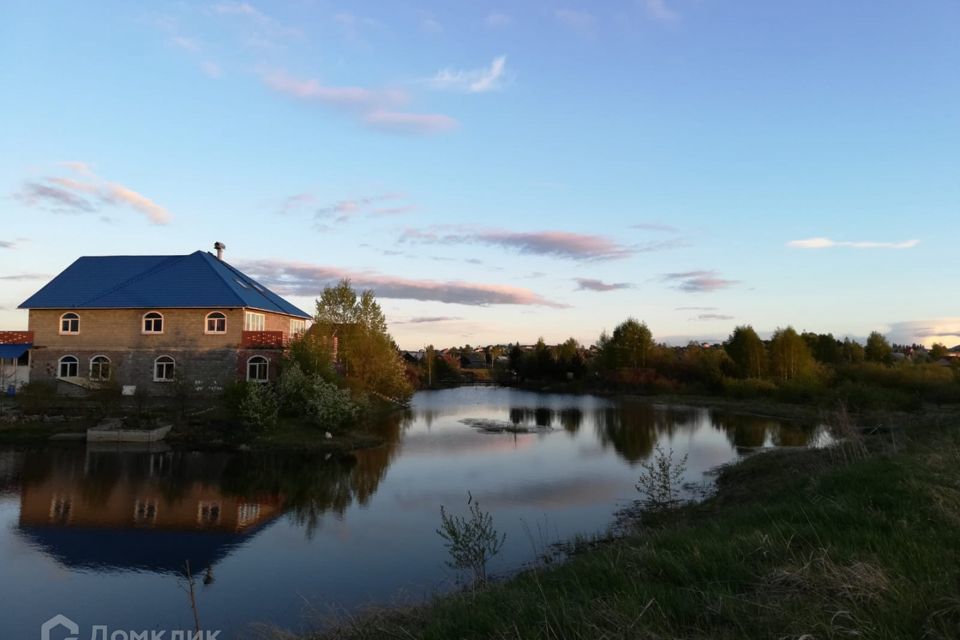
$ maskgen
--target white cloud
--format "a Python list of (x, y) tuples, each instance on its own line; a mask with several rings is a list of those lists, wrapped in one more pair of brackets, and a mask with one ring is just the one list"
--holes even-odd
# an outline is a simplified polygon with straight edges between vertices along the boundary
[(218, 78), (223, 75), (222, 68), (215, 62), (208, 60), (201, 63), (200, 67), (204, 74), (211, 78)]
[(566, 8), (561, 8), (554, 11), (554, 16), (559, 22), (568, 27), (583, 34), (591, 34), (596, 26), (597, 19), (587, 11), (583, 11)]
[(668, 7), (666, 0), (643, 0), (643, 4), (648, 15), (658, 20), (665, 21), (672, 21), (676, 20), (680, 17), (677, 12)]
[(861, 249), (907, 249), (912, 248), (918, 245), (920, 241), (915, 239), (897, 242), (853, 241), (836, 241), (829, 238), (821, 237), (811, 238), (791, 241), (787, 243), (788, 247), (803, 249), (850, 248)]
[(499, 89), (505, 71), (506, 57), (502, 55), (494, 58), (488, 67), (471, 70), (457, 70), (448, 68), (440, 71), (427, 81), (433, 88), (455, 90), (471, 93), (483, 93)]
[(886, 336), (891, 342), (902, 344), (918, 343), (929, 347), (934, 343), (939, 342), (951, 347), (960, 344), (960, 317), (944, 317), (924, 320), (905, 321), (890, 323)]
[(420, 19), (420, 28), (423, 32), (435, 34), (443, 33), (444, 29), (442, 24), (431, 12), (422, 12)]
[(513, 20), (511, 16), (505, 13), (499, 12), (490, 12), (484, 19), (484, 25), (489, 28), (496, 29), (508, 27), (513, 24)]

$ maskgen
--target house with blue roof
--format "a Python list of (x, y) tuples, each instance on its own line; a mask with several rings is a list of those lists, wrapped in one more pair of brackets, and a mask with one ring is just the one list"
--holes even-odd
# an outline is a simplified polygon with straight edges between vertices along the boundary
[(291, 337), (305, 331), (311, 316), (223, 260), (223, 245), (216, 243), (216, 255), (201, 250), (187, 255), (81, 257), (19, 306), (29, 311), (31, 381), (55, 380), (63, 391), (94, 388), (110, 383), (123, 385), (130, 391), (142, 385), (155, 395), (170, 394), (173, 381), (183, 381), (198, 388), (214, 390), (236, 379), (263, 382), (276, 378), (280, 359)]

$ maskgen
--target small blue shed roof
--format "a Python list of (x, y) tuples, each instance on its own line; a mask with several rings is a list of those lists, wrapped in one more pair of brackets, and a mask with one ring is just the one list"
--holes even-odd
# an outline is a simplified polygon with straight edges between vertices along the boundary
[(115, 256), (81, 257), (18, 307), (27, 309), (188, 308), (245, 307), (309, 319), (309, 315), (235, 268), (202, 250), (188, 255), (174, 256)]
[(0, 359), (15, 359), (19, 358), (32, 347), (32, 343), (23, 343), (21, 344), (0, 344)]

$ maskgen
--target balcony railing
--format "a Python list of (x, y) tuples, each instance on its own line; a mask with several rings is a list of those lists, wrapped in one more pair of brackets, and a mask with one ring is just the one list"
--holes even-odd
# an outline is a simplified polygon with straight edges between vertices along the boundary
[(283, 349), (287, 347), (289, 341), (288, 334), (282, 331), (242, 331), (241, 348), (250, 349)]

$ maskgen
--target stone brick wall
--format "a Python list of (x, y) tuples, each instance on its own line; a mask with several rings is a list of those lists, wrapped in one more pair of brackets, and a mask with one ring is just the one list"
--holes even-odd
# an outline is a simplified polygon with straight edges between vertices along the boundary
[[(31, 381), (56, 380), (59, 359), (66, 354), (79, 358), (79, 377), (90, 377), (90, 359), (99, 354), (108, 357), (111, 364), (111, 381), (126, 385), (147, 385), (153, 395), (167, 395), (173, 392), (171, 383), (153, 381), (155, 359), (163, 354), (175, 360), (177, 373), (192, 385), (207, 388), (221, 387), (232, 381), (245, 379), (247, 360), (251, 355), (264, 355), (270, 362), (269, 372), (272, 380), (276, 376), (282, 351), (278, 349), (241, 349), (244, 313), (242, 309), (158, 309), (164, 320), (163, 334), (142, 335), (142, 317), (147, 309), (77, 310), (80, 320), (80, 330), (78, 335), (59, 335), (60, 317), (66, 310), (30, 310), (29, 329), (35, 333), (31, 365)], [(206, 314), (212, 311), (221, 311), (227, 318), (226, 334), (205, 334)], [(289, 316), (264, 312), (267, 330), (289, 332)]]
[(168, 350), (155, 352), (147, 350), (72, 350), (68, 353), (60, 350), (45, 349), (33, 351), (31, 381), (56, 380), (59, 358), (64, 355), (73, 355), (79, 359), (79, 377), (88, 378), (90, 373), (90, 360), (95, 356), (105, 356), (110, 359), (111, 381), (124, 385), (147, 385), (152, 395), (172, 395), (172, 384), (168, 382), (154, 382), (154, 362), (159, 355), (166, 355), (174, 358), (176, 374), (192, 386), (209, 389), (223, 386), (237, 379), (237, 367), (238, 351), (231, 349), (193, 350), (189, 349)]

